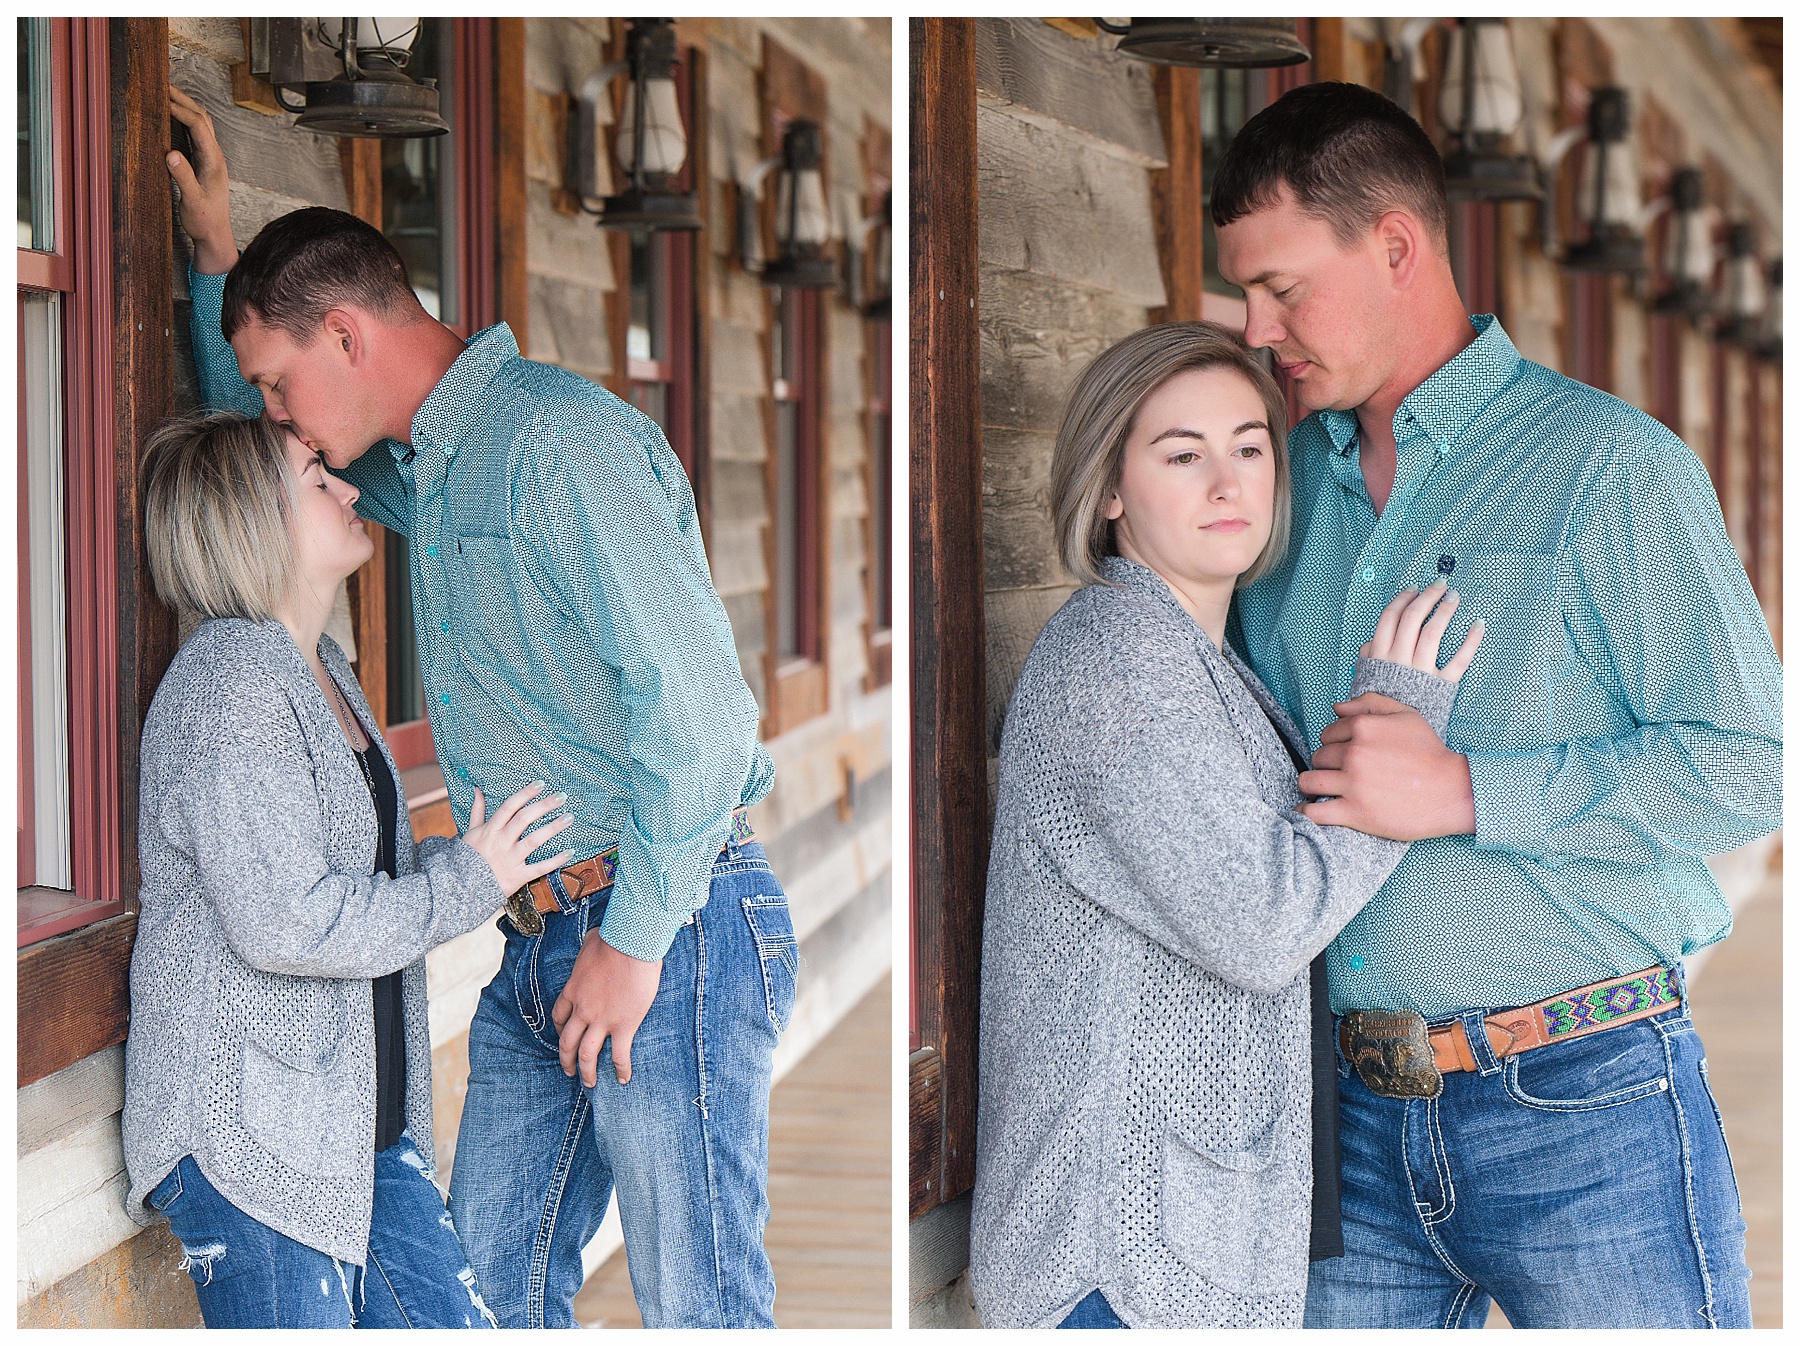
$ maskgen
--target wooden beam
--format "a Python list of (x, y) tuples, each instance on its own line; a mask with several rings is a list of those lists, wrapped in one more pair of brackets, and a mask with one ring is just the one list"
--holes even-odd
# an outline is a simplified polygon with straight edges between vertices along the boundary
[(1169, 167), (1150, 171), (1150, 182), (1157, 247), (1167, 302), (1149, 315), (1153, 322), (1200, 320), (1204, 290), (1202, 156), (1200, 117), (1200, 71), (1193, 67), (1153, 66), (1152, 77)]
[[(984, 597), (982, 534), (975, 22), (965, 18), (915, 18), (910, 21), (911, 194), (910, 404), (913, 667), (913, 900), (917, 1011), (921, 1044), (943, 1059), (934, 1205), (973, 1186), (977, 1059), (978, 980), (988, 838)], [(914, 1174), (915, 1187), (932, 1174)]]
[[(18, 1042), (18, 1087), (23, 1087), (125, 1039), (129, 1014), (128, 969), (137, 916), (133, 911), (22, 949), (17, 964)], [(157, 20), (112, 20), (116, 23), (161, 22)]]

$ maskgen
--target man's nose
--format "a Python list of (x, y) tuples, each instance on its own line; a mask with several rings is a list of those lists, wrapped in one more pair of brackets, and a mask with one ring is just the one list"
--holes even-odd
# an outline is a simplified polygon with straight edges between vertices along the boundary
[(1244, 337), (1247, 345), (1254, 347), (1273, 346), (1285, 336), (1285, 332), (1274, 313), (1274, 306), (1271, 300), (1252, 291), (1246, 298), (1246, 323)]

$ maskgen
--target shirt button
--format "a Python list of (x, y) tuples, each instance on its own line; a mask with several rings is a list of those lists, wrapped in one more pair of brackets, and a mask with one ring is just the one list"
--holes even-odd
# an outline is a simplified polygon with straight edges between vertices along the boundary
[(1364, 959), (1360, 956), (1352, 956), (1349, 960), (1349, 965), (1352, 970), (1361, 970), (1364, 966)]
[(440, 694), (440, 700), (442, 704), (448, 705), (451, 701), (451, 695), (447, 692)]
[(1376, 578), (1376, 570), (1372, 567), (1368, 567), (1363, 570), (1362, 575), (1363, 580), (1367, 583), (1373, 583)]
[(465, 780), (469, 779), (470, 773), (466, 767), (457, 767), (457, 773), (460, 778)]
[(434, 558), (438, 556), (439, 552), (437, 545), (432, 544), (427, 546), (426, 551), (427, 555)]
[(450, 623), (446, 620), (442, 620), (440, 624), (441, 625), (441, 629), (444, 633), (448, 633), (450, 630)]

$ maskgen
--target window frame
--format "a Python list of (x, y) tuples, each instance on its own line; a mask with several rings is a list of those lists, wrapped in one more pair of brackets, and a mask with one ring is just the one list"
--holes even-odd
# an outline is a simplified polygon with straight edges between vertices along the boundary
[[(21, 949), (126, 912), (121, 798), (118, 557), (113, 375), (114, 369), (112, 195), (113, 165), (109, 35), (105, 19), (49, 19), (52, 250), (17, 249), (21, 330), (25, 292), (62, 294), (60, 325), (64, 494), (64, 577), (68, 712), (70, 860), (70, 890), (20, 889), (18, 938)], [(21, 710), (30, 692), (28, 674), (21, 678)], [(26, 743), (21, 742), (21, 773), (29, 772)], [(21, 607), (21, 623), (29, 623), (29, 604)], [(64, 900), (34, 895), (66, 891)], [(25, 430), (25, 405), (20, 397), (20, 427)]]

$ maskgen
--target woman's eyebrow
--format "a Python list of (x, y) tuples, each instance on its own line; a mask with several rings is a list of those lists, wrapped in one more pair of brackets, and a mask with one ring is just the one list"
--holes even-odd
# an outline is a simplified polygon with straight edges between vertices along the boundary
[[(1195, 438), (1204, 442), (1208, 439), (1205, 433), (1181, 427), (1171, 427), (1149, 441), (1153, 445), (1161, 442), (1165, 439), (1179, 437)], [(1253, 429), (1269, 430), (1266, 422), (1257, 420), (1243, 423), (1234, 428), (1230, 435), (1234, 437)]]

